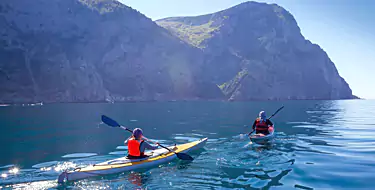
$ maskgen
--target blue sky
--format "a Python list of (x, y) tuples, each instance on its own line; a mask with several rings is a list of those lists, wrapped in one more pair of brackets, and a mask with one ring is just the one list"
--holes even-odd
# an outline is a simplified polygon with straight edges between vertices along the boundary
[[(276, 3), (291, 12), (297, 21), (302, 33), (306, 38), (314, 43), (319, 44), (327, 53), (336, 66), (340, 74), (349, 84), (352, 89), (354, 94), (367, 99), (375, 99), (375, 58), (375, 0), (272, 0), (258, 0), (258, 2)], [(176, 16), (195, 16), (219, 11), (246, 1), (242, 0), (119, 0), (123, 3), (141, 12), (154, 20), (167, 17)]]

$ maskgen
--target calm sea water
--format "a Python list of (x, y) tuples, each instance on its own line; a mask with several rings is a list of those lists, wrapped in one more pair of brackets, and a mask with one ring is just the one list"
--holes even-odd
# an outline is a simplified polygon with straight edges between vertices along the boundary
[[(1, 127), (0, 140), (1, 151), (0, 162), (0, 188), (39, 189), (167, 189), (340, 189), (375, 189), (375, 101), (349, 100), (347, 101), (314, 101), (246, 102), (187, 102), (96, 104), (55, 104), (39, 106), (16, 106), (0, 107), (0, 123)], [(82, 166), (123, 156), (127, 153), (123, 146), (123, 142), (130, 134), (120, 129), (110, 128), (99, 122), (102, 114), (108, 115), (126, 126), (143, 128), (145, 135), (165, 144), (184, 143), (206, 137), (210, 138), (205, 148), (192, 154), (195, 160), (191, 163), (176, 161), (148, 169), (77, 181), (58, 186), (56, 178), (62, 170)], [(271, 145), (262, 146), (250, 143), (242, 134), (251, 131), (246, 125), (251, 125), (260, 110), (266, 110), (269, 115), (283, 105), (286, 107), (273, 119), (276, 127), (276, 137)]]

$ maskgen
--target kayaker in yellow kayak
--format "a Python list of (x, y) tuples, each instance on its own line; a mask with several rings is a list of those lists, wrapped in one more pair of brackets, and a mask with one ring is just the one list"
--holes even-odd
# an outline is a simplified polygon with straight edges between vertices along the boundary
[(256, 133), (256, 134), (263, 135), (267, 135), (274, 130), (273, 125), (273, 123), (268, 119), (267, 118), (266, 113), (265, 111), (261, 111), (259, 114), (259, 116), (254, 122), (252, 128), (254, 132), (255, 129)]
[(130, 159), (134, 159), (145, 158), (149, 156), (144, 154), (144, 153), (146, 149), (154, 150), (158, 148), (159, 144), (159, 143), (155, 142), (156, 146), (155, 145), (151, 145), (147, 142), (144, 140), (148, 140), (143, 136), (143, 132), (142, 129), (138, 128), (137, 128), (133, 130), (133, 134), (125, 141), (125, 146), (127, 143), (128, 149), (128, 156), (126, 156)]

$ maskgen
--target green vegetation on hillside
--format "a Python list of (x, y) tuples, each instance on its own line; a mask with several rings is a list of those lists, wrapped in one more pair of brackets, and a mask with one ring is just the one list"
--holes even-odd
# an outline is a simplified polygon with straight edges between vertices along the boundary
[(173, 30), (174, 35), (178, 36), (181, 39), (199, 48), (206, 48), (201, 44), (204, 40), (209, 38), (212, 37), (212, 34), (214, 31), (219, 29), (219, 27), (212, 27), (213, 21), (208, 21), (210, 22), (200, 25), (191, 26), (193, 25), (187, 25), (181, 22), (173, 21), (160, 21), (156, 23), (169, 30)]
[(230, 97), (232, 93), (236, 90), (243, 79), (249, 74), (247, 69), (244, 69), (237, 73), (237, 74), (233, 79), (220, 85), (217, 86), (221, 89), (225, 96)]
[(114, 12), (118, 9), (121, 9), (126, 8), (124, 5), (119, 2), (115, 1), (109, 2), (110, 1), (96, 0), (79, 0), (79, 2), (80, 2), (90, 8), (90, 9), (98, 11), (100, 14), (104, 14)]

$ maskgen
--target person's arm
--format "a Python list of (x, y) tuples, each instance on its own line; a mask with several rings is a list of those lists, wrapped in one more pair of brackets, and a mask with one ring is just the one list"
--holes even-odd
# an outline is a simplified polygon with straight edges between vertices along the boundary
[(255, 120), (252, 126), (253, 131), (252, 129), (252, 131), (247, 134), (250, 135), (255, 131), (256, 124), (256, 120)]
[(147, 149), (152, 150), (154, 150), (158, 148), (158, 145), (150, 145), (148, 142), (144, 141), (143, 142), (140, 147), (141, 152), (143, 152)]
[(256, 124), (256, 119), (253, 124), (252, 129), (255, 130)]
[(273, 126), (273, 124), (268, 118), (267, 120), (267, 125), (269, 126)]
[(127, 145), (129, 139), (133, 137), (132, 136), (128, 137), (124, 142), (124, 145)]

